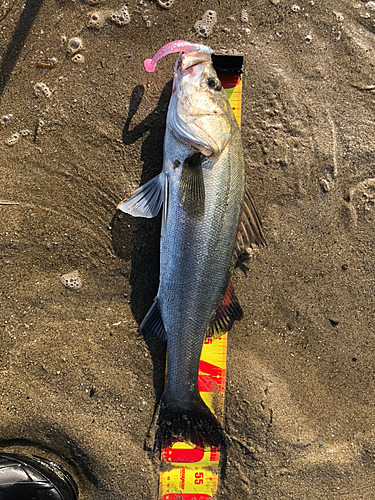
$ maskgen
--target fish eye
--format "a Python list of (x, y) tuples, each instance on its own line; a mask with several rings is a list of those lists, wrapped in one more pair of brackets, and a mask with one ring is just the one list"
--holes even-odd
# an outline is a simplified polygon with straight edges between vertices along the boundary
[(221, 82), (220, 84), (219, 80), (213, 79), (209, 79), (207, 83), (209, 87), (214, 89), (216, 91), (220, 91), (222, 89)]

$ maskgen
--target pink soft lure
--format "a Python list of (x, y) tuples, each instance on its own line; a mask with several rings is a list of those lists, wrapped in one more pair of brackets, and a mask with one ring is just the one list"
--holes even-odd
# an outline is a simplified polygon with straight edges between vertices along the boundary
[(147, 72), (154, 72), (156, 68), (157, 63), (160, 59), (166, 55), (173, 53), (180, 52), (191, 52), (195, 51), (200, 52), (206, 52), (212, 55), (213, 51), (210, 47), (200, 44), (193, 43), (183, 40), (178, 40), (169, 43), (163, 46), (155, 55), (152, 59), (147, 59), (144, 61), (144, 65)]

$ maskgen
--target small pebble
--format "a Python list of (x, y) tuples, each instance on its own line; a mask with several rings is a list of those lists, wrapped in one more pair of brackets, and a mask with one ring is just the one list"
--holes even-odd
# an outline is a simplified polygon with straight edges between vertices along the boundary
[(4, 125), (7, 126), (13, 115), (11, 114), (9, 114), (4, 116), (1, 118), (1, 122), (3, 126)]
[(64, 286), (72, 290), (76, 290), (81, 288), (82, 286), (82, 280), (77, 269), (71, 272), (61, 276), (61, 281)]
[(71, 60), (72, 60), (73, 63), (80, 64), (84, 64), (85, 60), (84, 56), (81, 54), (78, 53), (74, 55)]
[(8, 146), (12, 146), (17, 143), (20, 137), (18, 133), (13, 133), (9, 138), (5, 140), (5, 144)]
[(241, 12), (241, 21), (244, 23), (248, 23), (249, 19), (248, 13), (244, 8)]
[(34, 94), (37, 98), (38, 97), (42, 94), (47, 98), (49, 98), (51, 94), (51, 92), (48, 86), (42, 82), (39, 82), (34, 85)]
[(163, 8), (168, 9), (171, 7), (174, 2), (174, 0), (158, 0), (158, 4)]

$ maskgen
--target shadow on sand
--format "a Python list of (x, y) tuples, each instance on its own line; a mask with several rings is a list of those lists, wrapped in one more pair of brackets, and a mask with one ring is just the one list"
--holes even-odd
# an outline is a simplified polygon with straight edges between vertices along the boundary
[[(157, 292), (159, 280), (159, 249), (161, 222), (161, 215), (152, 219), (136, 218), (124, 213), (117, 211), (111, 222), (113, 247), (117, 256), (122, 259), (131, 261), (130, 284), (132, 288), (130, 302), (132, 312), (134, 317), (139, 324), (149, 309)], [(134, 88), (132, 92), (129, 107), (129, 111), (122, 135), (123, 143), (128, 146), (147, 135), (142, 145), (140, 160), (143, 164), (140, 186), (147, 182), (161, 171), (163, 159), (163, 145), (166, 117), (171, 91), (171, 81), (163, 89), (156, 108), (140, 123), (134, 128), (130, 129), (131, 122), (139, 107), (145, 92), (144, 86), (140, 85)], [(152, 358), (154, 373), (154, 388), (157, 399), (161, 396), (164, 384), (165, 362), (165, 346), (158, 340), (151, 338), (145, 339)]]
[(27, 36), (40, 9), (43, 3), (43, 0), (27, 0), (21, 13), (11, 39), (4, 54), (1, 58), (0, 67), (0, 100), (4, 91), (4, 90), (22, 50)]

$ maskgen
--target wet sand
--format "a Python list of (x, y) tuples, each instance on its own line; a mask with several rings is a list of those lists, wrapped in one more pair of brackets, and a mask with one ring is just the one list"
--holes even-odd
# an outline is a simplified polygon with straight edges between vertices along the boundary
[[(135, 221), (115, 210), (118, 202), (161, 170), (163, 135), (174, 55), (162, 60), (152, 76), (144, 72), (142, 63), (168, 41), (187, 38), (210, 45), (218, 53), (244, 54), (242, 130), (248, 181), (261, 213), (269, 248), (253, 252), (250, 261), (235, 270), (233, 283), (246, 315), (229, 334), (225, 429), (232, 440), (217, 499), (372, 499), (375, 468), (374, 361), (374, 253), (375, 229), (374, 121), (375, 5), (358, 1), (268, 1), (261, 3), (216, 1), (188, 2), (177, 0), (167, 10), (152, 2), (129, 0), (130, 23), (121, 26), (107, 18), (122, 5), (110, 0), (101, 3), (61, 0), (25, 1), (16, 0), (0, 22), (1, 69), (0, 74), (0, 117), (12, 114), (7, 124), (0, 124), (0, 288), (1, 376), (0, 450), (37, 453), (61, 464), (75, 476), (82, 500), (157, 498), (158, 468), (147, 447), (153, 439), (146, 437), (163, 384), (164, 350), (160, 343), (137, 338), (137, 326), (152, 303), (158, 284), (159, 220)], [(206, 40), (194, 34), (194, 25), (209, 8), (217, 11), (218, 21)], [(76, 270), (80, 273), (82, 287), (73, 291), (62, 285), (61, 276)], [(73, 36), (82, 39), (81, 62), (73, 62), (68, 42)], [(48, 68), (50, 58), (57, 58), (56, 64)]]

